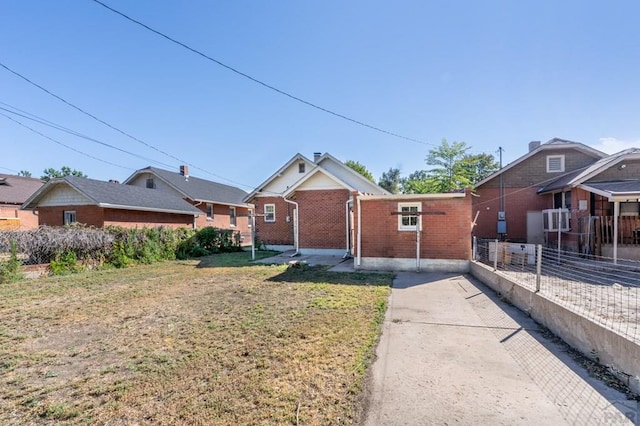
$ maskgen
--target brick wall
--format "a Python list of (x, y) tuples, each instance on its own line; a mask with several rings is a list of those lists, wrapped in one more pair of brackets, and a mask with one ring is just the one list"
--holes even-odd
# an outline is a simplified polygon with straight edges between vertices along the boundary
[[(506, 214), (507, 228), (507, 239), (515, 241), (526, 241), (527, 235), (527, 211), (539, 211), (553, 207), (553, 199), (551, 195), (543, 195), (537, 194), (538, 187), (530, 188), (504, 188), (504, 210)], [(500, 209), (500, 188), (482, 187), (477, 189), (473, 201), (473, 218), (479, 213), (473, 235), (482, 238), (497, 238), (497, 214)]]
[(127, 227), (145, 227), (162, 226), (174, 228), (185, 227), (193, 227), (193, 216), (187, 215), (154, 212), (114, 209), (104, 209), (97, 206), (69, 206), (67, 207), (43, 207), (39, 208), (39, 217), (41, 225), (55, 226), (62, 226), (64, 223), (64, 211), (72, 210), (76, 212), (76, 218), (77, 222), (92, 226), (101, 227), (108, 225), (113, 225)]
[[(282, 197), (273, 196), (275, 197), (256, 197), (253, 201), (255, 208), (255, 212), (260, 215), (264, 214), (264, 204), (275, 204), (275, 222), (266, 222), (264, 217), (260, 216), (256, 217), (256, 237), (265, 244), (274, 245), (294, 245), (293, 230), (293, 212), (294, 206), (284, 201)], [(286, 220), (289, 216), (289, 221)]]
[(213, 219), (206, 218), (206, 203), (195, 205), (198, 203), (193, 203), (202, 213), (196, 220), (196, 226), (198, 230), (208, 226), (211, 226), (222, 229), (233, 229), (240, 232), (246, 239), (250, 237), (251, 232), (249, 224), (249, 220), (248, 216), (249, 212), (249, 208), (236, 207), (236, 226), (232, 227), (230, 223), (230, 207), (227, 205), (213, 204)]
[[(398, 215), (392, 214), (398, 211), (398, 202), (421, 202), (423, 212), (440, 213), (445, 214), (431, 214), (423, 215), (420, 252), (422, 259), (438, 259), (469, 260), (471, 256), (471, 203), (470, 194), (463, 198), (421, 199), (401, 199), (397, 198), (365, 200), (361, 201), (362, 214), (361, 218), (362, 224), (361, 241), (362, 257), (407, 258), (416, 258), (416, 231), (398, 231)], [(357, 204), (355, 208), (357, 219)]]
[(299, 248), (338, 249), (346, 249), (346, 203), (350, 196), (349, 190), (344, 189), (334, 190), (306, 190), (296, 191), (295, 200), (299, 205)]

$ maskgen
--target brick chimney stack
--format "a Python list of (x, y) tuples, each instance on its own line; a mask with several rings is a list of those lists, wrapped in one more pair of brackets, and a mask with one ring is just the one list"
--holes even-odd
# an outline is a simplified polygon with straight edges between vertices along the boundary
[(317, 163), (318, 163), (319, 159), (320, 159), (322, 154), (320, 153), (322, 152), (314, 152), (314, 162)]
[(540, 141), (533, 141), (529, 142), (529, 152), (531, 152), (539, 147), (540, 147), (541, 143)]
[(189, 176), (188, 166), (186, 165), (181, 165), (180, 168), (180, 174), (186, 178), (190, 177)]

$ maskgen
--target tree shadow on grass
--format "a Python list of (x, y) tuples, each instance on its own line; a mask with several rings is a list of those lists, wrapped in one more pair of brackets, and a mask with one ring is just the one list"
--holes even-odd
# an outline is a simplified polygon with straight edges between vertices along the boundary
[[(241, 267), (264, 266), (264, 264), (253, 263), (251, 251), (240, 251), (242, 252), (219, 253), (201, 257), (196, 259), (199, 261), (197, 268), (208, 268), (231, 267)], [(280, 252), (269, 251), (256, 251), (256, 260), (271, 257)]]
[(394, 275), (390, 273), (368, 272), (338, 272), (328, 271), (332, 266), (323, 265), (291, 264), (285, 271), (266, 280), (272, 282), (322, 283), (331, 284), (373, 286), (392, 286)]

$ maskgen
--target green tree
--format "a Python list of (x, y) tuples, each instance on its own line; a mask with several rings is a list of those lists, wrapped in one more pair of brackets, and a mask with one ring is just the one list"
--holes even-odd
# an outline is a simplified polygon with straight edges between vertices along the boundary
[(412, 173), (406, 178), (401, 179), (401, 186), (403, 194), (421, 194), (438, 192), (437, 189), (437, 183), (430, 175), (428, 171), (423, 170), (419, 170)]
[(345, 161), (345, 165), (349, 167), (373, 183), (375, 183), (375, 180), (372, 174), (365, 166), (360, 163), (356, 161), (350, 160)]
[(32, 177), (32, 176), (31, 172), (25, 170), (21, 170), (18, 174), (18, 176), (28, 177)]
[(461, 167), (473, 185), (481, 181), (499, 169), (499, 165), (494, 156), (490, 154), (482, 153), (483, 154), (467, 155), (462, 159)]
[(402, 180), (399, 168), (391, 168), (386, 172), (384, 172), (378, 182), (378, 185), (393, 194), (398, 194), (402, 192)]
[(472, 184), (468, 170), (464, 166), (464, 160), (470, 147), (467, 146), (465, 142), (454, 142), (449, 144), (446, 139), (443, 139), (440, 146), (429, 151), (425, 161), (429, 165), (437, 167), (428, 170), (429, 177), (435, 182), (434, 186), (435, 192), (447, 192), (458, 189), (463, 188)]
[(44, 175), (40, 177), (42, 181), (48, 181), (53, 178), (56, 178), (68, 176), (73, 176), (85, 178), (88, 176), (79, 170), (71, 169), (67, 166), (63, 166), (60, 170), (58, 170), (51, 168), (43, 170)]

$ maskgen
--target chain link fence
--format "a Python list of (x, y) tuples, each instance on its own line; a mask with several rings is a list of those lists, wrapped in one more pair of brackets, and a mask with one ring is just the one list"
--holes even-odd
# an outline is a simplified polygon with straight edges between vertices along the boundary
[(614, 331), (637, 343), (640, 343), (640, 321), (638, 317), (640, 302), (640, 261), (618, 260), (596, 256), (587, 256), (576, 253), (546, 248), (539, 245), (524, 244), (474, 239), (474, 259), (491, 267), (498, 273), (506, 275), (518, 284), (581, 315)]

